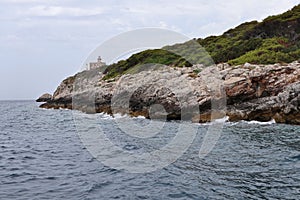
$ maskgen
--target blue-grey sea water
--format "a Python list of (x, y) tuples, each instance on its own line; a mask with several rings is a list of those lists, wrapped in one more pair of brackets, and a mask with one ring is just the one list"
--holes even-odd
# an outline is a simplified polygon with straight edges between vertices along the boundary
[[(90, 154), (79, 138), (74, 120), (73, 110), (47, 110), (38, 108), (38, 104), (32, 101), (0, 101), (0, 200), (52, 199), (179, 199), (300, 199), (300, 126), (287, 125), (270, 123), (265, 124), (241, 122), (237, 123), (226, 123), (222, 130), (221, 136), (211, 152), (206, 157), (199, 159), (198, 153), (204, 133), (209, 125), (198, 125), (198, 132), (194, 141), (185, 154), (172, 164), (160, 170), (147, 173), (129, 173), (123, 170), (117, 170), (104, 165)], [(120, 128), (113, 125), (114, 119), (103, 115), (91, 115), (81, 114), (88, 119), (97, 119), (98, 125), (102, 127), (109, 138), (120, 147), (129, 151), (149, 150), (160, 148), (174, 136), (175, 128), (179, 122), (168, 122), (163, 124), (162, 132), (153, 138), (147, 139), (130, 140), (127, 136), (121, 133)], [(150, 122), (145, 119), (138, 119), (140, 124), (146, 124)]]

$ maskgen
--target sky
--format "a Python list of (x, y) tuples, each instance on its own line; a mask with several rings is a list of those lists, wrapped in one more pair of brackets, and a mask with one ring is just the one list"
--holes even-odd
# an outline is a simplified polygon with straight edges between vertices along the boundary
[(219, 35), (227, 30), (247, 21), (257, 20), (259, 21), (270, 15), (280, 14), (300, 3), (300, 0), (270, 0), (266, 1), (258, 0), (248, 0), (244, 1), (238, 0), (188, 0), (184, 1), (180, 0), (142, 0), (128, 1), (106, 0), (30, 0), (0, 0), (0, 76), (0, 100), (26, 100), (35, 99), (43, 93), (53, 93), (63, 79), (79, 71), (84, 61), (95, 48), (116, 35), (129, 31), (144, 28), (160, 28), (175, 31), (190, 38), (197, 38), (212, 35)]

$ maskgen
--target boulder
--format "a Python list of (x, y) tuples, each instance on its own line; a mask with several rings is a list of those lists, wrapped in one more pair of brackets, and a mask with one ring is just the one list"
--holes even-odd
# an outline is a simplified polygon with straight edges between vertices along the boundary
[(36, 102), (47, 102), (51, 100), (52, 99), (52, 95), (48, 93), (46, 93), (44, 94), (37, 99)]

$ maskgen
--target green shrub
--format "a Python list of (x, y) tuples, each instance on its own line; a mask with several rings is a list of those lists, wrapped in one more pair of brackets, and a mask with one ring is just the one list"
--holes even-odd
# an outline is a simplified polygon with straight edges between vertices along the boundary
[(163, 47), (162, 49), (148, 50), (135, 54), (126, 60), (120, 61), (107, 67), (105, 71), (106, 75), (103, 79), (109, 79), (125, 73), (131, 73), (137, 71), (144, 64), (153, 63), (177, 67), (190, 66), (194, 64), (202, 64), (207, 66), (216, 63), (222, 63), (227, 62), (233, 65), (243, 64), (247, 62), (257, 64), (271, 64), (279, 62), (283, 62), (287, 63), (295, 60), (299, 60), (300, 56), (300, 43), (299, 39), (300, 31), (300, 4), (292, 9), (280, 15), (271, 16), (260, 22), (255, 21), (244, 23), (234, 28), (227, 31), (222, 36), (211, 36), (204, 39), (194, 39), (181, 44), (177, 44), (170, 46)]

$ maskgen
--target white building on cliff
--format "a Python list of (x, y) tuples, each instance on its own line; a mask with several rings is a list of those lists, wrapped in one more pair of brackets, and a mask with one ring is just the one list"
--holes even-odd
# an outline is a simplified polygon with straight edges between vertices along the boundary
[(89, 70), (102, 67), (106, 66), (106, 63), (102, 61), (101, 56), (100, 55), (97, 60), (97, 62), (90, 62), (88, 67), (88, 71)]

